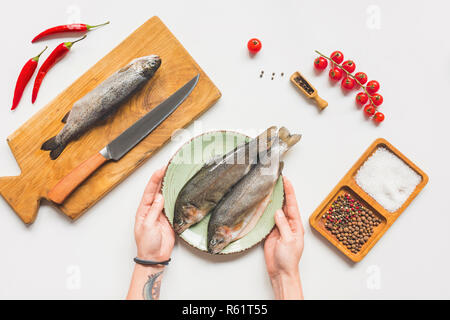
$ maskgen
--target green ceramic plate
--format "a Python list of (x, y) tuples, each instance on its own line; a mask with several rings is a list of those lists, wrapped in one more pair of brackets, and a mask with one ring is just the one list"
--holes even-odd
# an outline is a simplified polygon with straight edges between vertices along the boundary
[[(216, 131), (203, 134), (191, 140), (182, 146), (173, 157), (169, 164), (163, 180), (162, 192), (165, 200), (165, 213), (171, 223), (173, 223), (174, 211), (175, 204), (178, 194), (184, 185), (203, 165), (207, 161), (212, 158), (223, 154), (230, 151), (239, 145), (251, 139), (243, 134), (227, 131)], [(284, 200), (284, 192), (281, 176), (275, 186), (270, 203), (255, 227), (245, 237), (233, 242), (224, 249), (221, 253), (226, 254), (236, 253), (252, 247), (262, 241), (270, 232), (274, 225), (274, 214), (277, 209), (281, 208)], [(208, 214), (204, 219), (181, 234), (181, 238), (194, 247), (206, 252), (207, 227), (210, 218)]]

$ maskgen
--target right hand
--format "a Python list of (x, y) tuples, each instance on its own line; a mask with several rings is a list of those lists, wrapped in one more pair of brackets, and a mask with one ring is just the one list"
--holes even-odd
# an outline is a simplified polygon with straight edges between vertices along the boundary
[(266, 264), (269, 275), (271, 279), (277, 278), (281, 276), (298, 277), (298, 266), (303, 251), (304, 243), (304, 230), (301, 219), (294, 190), (290, 181), (285, 177), (283, 177), (284, 188), (286, 201), (283, 210), (278, 210), (275, 214), (275, 219), (276, 227), (268, 236), (264, 244), (264, 251)]

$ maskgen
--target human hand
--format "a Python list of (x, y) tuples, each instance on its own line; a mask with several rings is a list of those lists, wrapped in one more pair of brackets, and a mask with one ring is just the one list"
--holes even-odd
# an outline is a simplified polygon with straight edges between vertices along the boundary
[(164, 206), (164, 198), (159, 192), (165, 170), (165, 167), (154, 173), (145, 189), (141, 202), (137, 211), (134, 230), (137, 247), (137, 257), (145, 260), (160, 261), (164, 261), (169, 259), (174, 246), (175, 238), (174, 232), (168, 220), (162, 211)]
[(275, 219), (276, 227), (268, 236), (264, 244), (264, 251), (266, 264), (268, 273), (275, 291), (276, 298), (303, 298), (301, 287), (298, 266), (303, 251), (304, 243), (304, 230), (300, 216), (294, 189), (290, 181), (285, 177), (283, 177), (285, 196), (285, 204), (282, 210), (278, 210), (275, 214)]

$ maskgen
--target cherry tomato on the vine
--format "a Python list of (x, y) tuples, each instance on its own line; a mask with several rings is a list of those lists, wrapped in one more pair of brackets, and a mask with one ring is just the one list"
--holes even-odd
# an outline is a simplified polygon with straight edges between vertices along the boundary
[(368, 100), (368, 95), (363, 92), (361, 92), (356, 95), (356, 102), (361, 105), (364, 105)]
[(367, 83), (366, 90), (370, 93), (368, 94), (373, 94), (377, 92), (379, 90), (380, 86), (377, 80), (372, 80)]
[(374, 105), (377, 106), (381, 105), (383, 102), (383, 97), (379, 94), (375, 94), (371, 96), (372, 100)]
[(364, 84), (366, 83), (368, 79), (367, 75), (363, 72), (357, 72), (355, 75), (355, 77), (358, 81), (360, 84)]
[(383, 113), (379, 112), (377, 112), (374, 116), (374, 121), (379, 123), (383, 121), (384, 121), (385, 117)]
[(342, 88), (349, 90), (353, 89), (355, 85), (355, 81), (354, 79), (349, 77), (345, 77), (342, 81), (341, 84)]
[(364, 113), (368, 116), (373, 116), (375, 114), (376, 110), (376, 109), (373, 105), (369, 104), (364, 108)]
[(347, 72), (352, 73), (355, 71), (356, 67), (355, 63), (351, 60), (349, 60), (345, 61), (342, 65), (342, 66)]
[(344, 57), (342, 53), (343, 52), (338, 51), (334, 51), (331, 55), (330, 57), (335, 63), (339, 64), (343, 61)]
[(330, 79), (337, 81), (341, 79), (342, 77), (342, 70), (336, 66), (329, 71), (329, 75)]
[(322, 70), (326, 68), (328, 64), (328, 60), (322, 57), (319, 57), (315, 59), (314, 63), (314, 67), (319, 70)]
[(262, 45), (259, 39), (254, 38), (249, 40), (247, 45), (248, 49), (251, 53), (256, 53), (260, 51), (262, 46)]

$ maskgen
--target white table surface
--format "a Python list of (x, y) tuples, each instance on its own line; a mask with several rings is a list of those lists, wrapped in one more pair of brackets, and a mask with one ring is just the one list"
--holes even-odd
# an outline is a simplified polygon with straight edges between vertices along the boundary
[[(448, 246), (450, 242), (450, 211), (447, 203), (450, 177), (448, 147), (450, 112), (448, 97), (450, 81), (450, 44), (447, 36), (450, 2), (446, 1), (260, 1), (132, 1), (42, 0), (38, 1), (8, 1), (0, 11), (1, 44), (0, 111), (0, 176), (18, 175), (20, 171), (6, 143), (6, 137), (16, 129), (150, 17), (158, 14), (224, 94), (219, 102), (188, 129), (191, 136), (210, 130), (223, 129), (254, 132), (275, 124), (303, 133), (303, 140), (286, 156), (284, 174), (292, 180), (296, 190), (305, 228), (305, 248), (300, 265), (305, 297), (309, 299), (422, 298), (450, 298), (450, 262)], [(0, 206), (0, 298), (121, 299), (126, 295), (133, 266), (132, 259), (135, 255), (133, 232), (134, 214), (143, 189), (153, 171), (165, 164), (182, 141), (171, 142), (74, 223), (49, 205), (43, 205), (34, 224), (26, 227), (1, 197)], [(428, 185), (361, 263), (353, 264), (309, 228), (308, 217), (370, 144), (378, 137), (384, 137), (426, 172), (430, 178)], [(178, 242), (173, 250), (173, 261), (167, 269), (161, 291), (162, 299), (271, 299), (273, 295), (265, 269), (262, 246), (235, 257), (208, 257)], [(110, 25), (93, 32), (48, 74), (35, 106), (30, 103), (32, 85), (27, 86), (23, 101), (15, 112), (9, 111), (17, 75), (24, 62), (41, 50), (44, 43), (31, 45), (29, 41), (38, 31), (51, 26), (71, 22), (101, 23), (111, 19)], [(330, 85), (327, 74), (318, 75), (313, 71), (314, 48), (328, 54), (337, 49), (356, 62), (357, 68), (380, 82), (386, 120), (379, 128), (365, 120), (362, 112), (355, 107), (354, 94), (344, 95), (339, 87)], [(298, 69), (314, 84), (330, 105), (322, 115), (291, 86), (289, 76)], [(263, 49), (254, 59), (249, 58), (245, 44), (252, 36), (262, 39)], [(51, 49), (63, 40), (53, 39), (46, 42)], [(267, 75), (276, 72), (274, 81)], [(267, 76), (259, 79), (261, 69)]]

